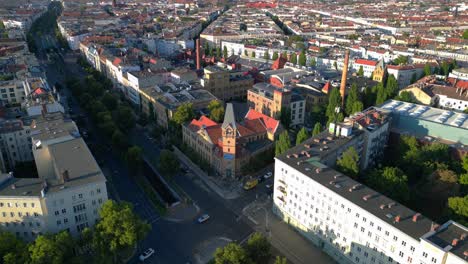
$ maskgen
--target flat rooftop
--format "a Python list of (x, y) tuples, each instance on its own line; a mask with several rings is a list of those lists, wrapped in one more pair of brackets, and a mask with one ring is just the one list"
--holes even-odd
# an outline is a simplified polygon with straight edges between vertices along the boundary
[(390, 110), (394, 114), (407, 116), (416, 119), (424, 120), (439, 123), (444, 125), (466, 129), (468, 129), (468, 115), (463, 113), (440, 109), (427, 106), (410, 103), (394, 100), (389, 100), (379, 107), (383, 109)]
[[(292, 167), (321, 185), (371, 214), (415, 239), (418, 239), (431, 230), (432, 221), (424, 216), (420, 215), (415, 223), (411, 218), (418, 213), (381, 194), (372, 189), (333, 169), (326, 166), (320, 162), (321, 156), (337, 147), (332, 144), (343, 144), (343, 139), (339, 139), (323, 144), (323, 140), (326, 140), (327, 131), (316, 136), (307, 140), (302, 144), (290, 149), (285, 153), (275, 158)], [(330, 150), (324, 151), (319, 151), (324, 146), (328, 146)], [(395, 216), (400, 216), (400, 222), (395, 221)], [(321, 143), (315, 142), (317, 138)], [(320, 167), (319, 171), (315, 170)]]
[[(454, 254), (463, 259), (467, 259), (463, 252), (468, 252), (468, 242), (467, 244), (468, 229), (460, 224), (453, 222), (448, 222), (448, 226), (446, 223), (438, 229), (434, 234), (427, 237), (427, 241), (428, 240), (439, 247), (443, 249), (447, 249)], [(456, 246), (452, 245), (452, 244), (456, 238)]]

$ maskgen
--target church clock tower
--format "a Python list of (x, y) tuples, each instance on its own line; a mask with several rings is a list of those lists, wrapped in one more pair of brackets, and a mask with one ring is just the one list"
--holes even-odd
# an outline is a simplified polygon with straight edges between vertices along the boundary
[(235, 173), (236, 143), (237, 130), (233, 108), (232, 103), (227, 103), (226, 108), (224, 119), (222, 126), (222, 138), (223, 160), (224, 176), (229, 177), (234, 177)]

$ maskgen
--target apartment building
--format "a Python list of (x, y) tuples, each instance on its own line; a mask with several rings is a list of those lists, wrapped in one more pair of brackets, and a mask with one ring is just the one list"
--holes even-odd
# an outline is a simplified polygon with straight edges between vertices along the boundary
[(162, 85), (170, 80), (170, 72), (165, 70), (153, 71), (149, 69), (145, 71), (134, 71), (126, 73), (126, 78), (129, 84), (125, 92), (125, 93), (132, 103), (137, 104), (135, 105), (140, 105), (140, 89), (146, 88), (148, 87), (152, 87), (156, 85)]
[(254, 83), (254, 79), (248, 75), (244, 75), (244, 72), (231, 72), (226, 69), (216, 66), (209, 66), (204, 69), (204, 76), (201, 80), (201, 84), (203, 88), (211, 93), (219, 99), (223, 101), (227, 101), (235, 99), (245, 99), (247, 96), (247, 90), (251, 88)]
[(273, 212), (294, 228), (301, 234), (340, 263), (377, 263), (381, 264), (394, 263), (412, 263), (457, 264), (466, 263), (468, 248), (465, 240), (468, 229), (460, 224), (450, 221), (440, 227), (429, 219), (384, 196), (344, 175), (332, 169), (320, 159), (324, 150), (324, 146), (328, 146), (327, 134), (323, 133), (275, 158), (274, 201)]
[(201, 89), (191, 90), (190, 86), (176, 85), (170, 83), (166, 86), (172, 87), (174, 89), (164, 89), (164, 86), (158, 87), (151, 87), (140, 89), (141, 99), (141, 104), (143, 112), (147, 114), (148, 116), (153, 115), (158, 125), (167, 128), (170, 121), (179, 106), (185, 103), (191, 103), (195, 111), (201, 111), (207, 107), (212, 100), (219, 100), (208, 91)]
[(24, 101), (25, 97), (25, 90), (23, 84), (23, 82), (15, 79), (7, 81), (0, 81), (0, 100), (5, 104), (12, 104), (21, 103)]
[(399, 66), (391, 65), (387, 65), (387, 72), (389, 75), (393, 75), (396, 79), (398, 83), (400, 89), (406, 87), (411, 84), (411, 80), (415, 78), (414, 77), (418, 78), (423, 75), (424, 71), (424, 68), (425, 64), (415, 64), (413, 65), (397, 65)]
[(38, 235), (49, 232), (53, 233), (66, 230), (77, 236), (84, 228), (93, 226), (97, 222), (99, 209), (107, 199), (106, 180), (90, 151), (81, 137), (74, 122), (63, 118), (61, 112), (40, 116), (33, 122), (31, 134), (33, 145), (32, 150), (39, 178), (16, 178), (11, 174), (0, 176), (0, 216), (0, 226), (4, 229), (13, 233), (26, 240), (32, 240)]
[(279, 87), (266, 83), (261, 82), (254, 85), (247, 93), (247, 101), (249, 106), (259, 112), (274, 118), (278, 118), (282, 110), (285, 111), (289, 109), (291, 113), (291, 125), (294, 126), (300, 125), (304, 123), (305, 115), (306, 101), (300, 94), (296, 93), (292, 87), (279, 88)]
[(29, 161), (32, 161), (33, 159), (31, 148), (32, 148), (30, 136), (30, 121), (26, 123), (20, 119), (0, 119), (0, 146), (2, 163), (0, 167), (1, 171), (4, 172), (12, 171), (17, 163)]
[(375, 70), (378, 63), (378, 61), (372, 60), (363, 59), (357, 58), (359, 59), (355, 59), (351, 66), (352, 69), (356, 72), (358, 72), (362, 67), (363, 71), (363, 76), (369, 78), (370, 78)]

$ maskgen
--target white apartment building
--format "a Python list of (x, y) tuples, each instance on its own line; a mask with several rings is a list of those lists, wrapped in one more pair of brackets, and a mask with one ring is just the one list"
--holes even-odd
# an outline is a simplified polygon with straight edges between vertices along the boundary
[(411, 84), (411, 80), (412, 80), (414, 76), (418, 78), (423, 74), (424, 70), (424, 64), (415, 64), (413, 65), (402, 65), (398, 66), (392, 65), (387, 65), (387, 71), (389, 75), (394, 75), (398, 83), (400, 89), (406, 87)]
[(291, 97), (291, 101), (290, 105), (291, 111), (291, 126), (295, 126), (304, 124), (305, 115), (306, 101), (303, 97), (297, 94), (292, 94)]
[(14, 178), (12, 174), (0, 176), (0, 217), (0, 226), (4, 229), (13, 233), (26, 240), (33, 240), (36, 236), (47, 232), (54, 233), (67, 229), (72, 235), (78, 235), (84, 228), (93, 226), (98, 220), (98, 212), (103, 203), (107, 200), (106, 180), (97, 163), (80, 135), (74, 122), (69, 120), (64, 120), (61, 113), (44, 114), (33, 121), (31, 133), (33, 146), (32, 150), (39, 178)]
[(350, 67), (357, 73), (362, 66), (363, 72), (363, 76), (369, 78), (370, 78), (375, 70), (378, 63), (379, 62), (374, 60), (360, 59), (355, 59), (351, 66)]
[(5, 103), (8, 104), (22, 103), (24, 101), (25, 97), (25, 91), (24, 82), (16, 80), (10, 80), (8, 81), (0, 81), (0, 100)]
[(429, 219), (384, 196), (323, 164), (320, 159), (321, 153), (329, 151), (323, 148), (328, 145), (314, 139), (310, 139), (302, 144), (291, 149), (286, 153), (275, 158), (275, 172), (273, 212), (293, 227), (305, 237), (340, 263), (378, 264), (397, 263), (432, 264), (465, 264), (468, 256), (468, 247), (465, 241), (468, 229), (462, 225), (452, 222), (439, 226)]

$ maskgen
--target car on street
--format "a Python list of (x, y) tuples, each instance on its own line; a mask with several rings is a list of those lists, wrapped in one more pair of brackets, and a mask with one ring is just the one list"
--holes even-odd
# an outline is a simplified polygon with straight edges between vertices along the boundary
[(273, 184), (267, 184), (264, 186), (268, 189), (271, 189), (273, 186)]
[(150, 257), (155, 253), (155, 250), (151, 248), (149, 248), (143, 252), (139, 257), (140, 261), (144, 261)]
[(244, 187), (243, 185), (244, 190), (248, 190), (252, 189), (257, 186), (258, 182), (259, 182), (257, 178), (249, 180), (244, 184)]
[(208, 214), (204, 214), (197, 219), (198, 223), (202, 223), (208, 220), (210, 217)]
[(272, 172), (267, 172), (263, 177), (265, 178), (263, 179), (267, 179), (271, 177), (272, 177)]

